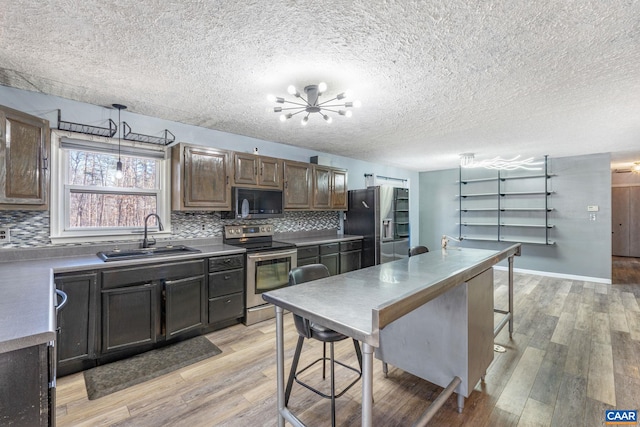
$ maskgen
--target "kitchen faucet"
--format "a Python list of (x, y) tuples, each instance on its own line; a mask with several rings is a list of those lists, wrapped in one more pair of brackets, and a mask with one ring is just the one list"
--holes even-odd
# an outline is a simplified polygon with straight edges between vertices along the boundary
[(144, 236), (142, 244), (142, 248), (148, 248), (156, 244), (155, 238), (151, 237), (152, 241), (150, 242), (148, 238), (148, 219), (153, 216), (156, 217), (158, 225), (158, 230), (163, 232), (164, 228), (159, 216), (155, 213), (151, 213), (145, 217), (144, 224), (145, 222), (144, 231)]

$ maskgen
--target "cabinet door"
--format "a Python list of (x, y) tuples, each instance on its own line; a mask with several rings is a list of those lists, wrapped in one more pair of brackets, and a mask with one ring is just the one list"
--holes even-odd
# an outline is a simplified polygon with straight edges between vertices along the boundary
[(248, 185), (252, 186), (258, 184), (258, 157), (251, 154), (235, 153), (234, 156), (234, 182), (237, 186), (242, 185)]
[(360, 249), (355, 251), (345, 252), (340, 253), (340, 274), (345, 273), (351, 271), (356, 270), (361, 268), (361, 253)]
[(313, 209), (331, 209), (331, 168), (315, 165), (313, 167)]
[(89, 274), (78, 274), (58, 276), (55, 280), (56, 288), (66, 293), (67, 297), (67, 302), (59, 311), (57, 315), (57, 361), (60, 375), (68, 373), (65, 369), (66, 365), (77, 365), (76, 370), (82, 369), (82, 361), (93, 359), (95, 355), (95, 350), (97, 277), (95, 273)]
[(50, 135), (48, 121), (14, 110), (0, 106), (0, 208), (9, 209), (46, 209), (48, 202), (48, 174), (46, 168), (47, 155), (50, 143)]
[(0, 425), (5, 426), (12, 426), (16, 427), (25, 426), (31, 427), (40, 426), (44, 427), (55, 425), (53, 418), (55, 408), (50, 407), (55, 404), (55, 390), (49, 389), (49, 372), (48, 362), (49, 350), (46, 344), (33, 346), (7, 352), (0, 353)]
[(283, 162), (281, 159), (269, 158), (259, 158), (258, 179), (258, 184), (262, 187), (266, 187), (282, 189), (283, 185)]
[(339, 267), (340, 253), (333, 253), (335, 254), (320, 255), (320, 263), (324, 265), (328, 268), (331, 276), (339, 274)]
[(184, 192), (183, 204), (185, 208), (201, 208), (231, 210), (231, 191), (229, 167), (229, 152), (194, 146), (184, 146), (184, 174), (183, 178)]
[(157, 285), (150, 282), (142, 285), (102, 290), (102, 352), (104, 353), (156, 342), (160, 326), (160, 316), (158, 316), (158, 308)]
[(332, 208), (338, 210), (348, 210), (348, 203), (347, 198), (348, 194), (347, 181), (347, 170), (332, 169), (332, 180), (331, 203)]
[(164, 299), (165, 301), (166, 339), (169, 339), (180, 334), (203, 326), (206, 322), (206, 303), (208, 299), (206, 293), (205, 280), (203, 275), (195, 277), (187, 278), (165, 282)]
[(283, 166), (284, 172), (284, 187), (285, 209), (311, 209), (311, 165), (306, 163), (285, 161)]

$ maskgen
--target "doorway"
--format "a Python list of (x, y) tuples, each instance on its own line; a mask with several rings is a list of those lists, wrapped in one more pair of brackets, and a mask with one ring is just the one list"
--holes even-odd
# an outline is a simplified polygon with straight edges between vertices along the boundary
[(612, 256), (612, 285), (625, 284), (633, 284), (640, 285), (640, 258)]

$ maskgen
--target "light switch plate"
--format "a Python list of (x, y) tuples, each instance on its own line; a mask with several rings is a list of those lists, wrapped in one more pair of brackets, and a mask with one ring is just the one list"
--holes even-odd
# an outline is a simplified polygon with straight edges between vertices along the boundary
[(6, 243), (10, 242), (10, 229), (6, 227), (0, 227), (0, 243)]
[(599, 206), (597, 205), (589, 205), (587, 208), (588, 212), (598, 212), (599, 210)]

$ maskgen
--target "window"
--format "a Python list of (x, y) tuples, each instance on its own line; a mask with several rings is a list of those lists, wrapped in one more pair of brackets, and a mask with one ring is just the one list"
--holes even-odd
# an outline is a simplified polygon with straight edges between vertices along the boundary
[[(58, 139), (53, 132), (52, 147), (57, 173), (53, 170), (52, 183), (52, 242), (72, 241), (119, 240), (140, 239), (136, 234), (143, 231), (145, 217), (151, 213), (158, 213), (162, 218), (166, 232), (170, 232), (168, 174), (168, 164), (164, 147), (143, 147), (130, 145), (122, 146), (120, 156), (123, 166), (123, 178), (116, 178), (116, 166), (118, 159), (117, 143), (103, 137), (96, 141), (88, 141), (63, 137)], [(154, 218), (149, 223), (150, 230), (159, 230)]]

